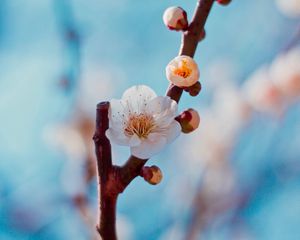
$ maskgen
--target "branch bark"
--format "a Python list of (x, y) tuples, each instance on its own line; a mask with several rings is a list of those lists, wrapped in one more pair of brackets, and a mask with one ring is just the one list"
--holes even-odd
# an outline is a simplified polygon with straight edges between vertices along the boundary
[[(103, 102), (97, 105), (96, 128), (93, 140), (94, 139), (96, 151), (99, 188), (99, 204), (100, 214), (97, 229), (103, 240), (117, 240), (115, 225), (116, 217), (116, 207), (118, 195), (123, 192), (133, 179), (140, 175), (141, 169), (146, 163), (148, 159), (140, 159), (134, 156), (130, 156), (126, 163), (121, 167), (112, 165), (111, 152), (111, 146), (109, 141), (105, 135), (105, 131), (109, 128), (108, 114), (109, 104), (108, 102)], [(204, 28), (204, 26), (210, 11), (215, 0), (198, 0), (194, 16), (187, 30), (183, 34), (179, 55), (186, 55), (193, 57), (195, 53), (200, 35)], [(178, 103), (182, 94), (182, 89), (171, 84), (165, 94)]]
[(123, 167), (121, 167), (112, 165), (111, 150), (110, 140), (106, 137), (105, 133), (109, 126), (109, 120), (108, 116), (109, 106), (109, 102), (102, 102), (97, 105), (96, 118), (96, 130), (93, 138), (95, 145), (95, 151), (97, 159), (98, 185), (99, 199), (99, 217), (98, 224), (96, 228), (103, 240), (117, 240), (116, 229), (116, 207), (118, 195), (123, 192), (125, 188), (129, 185), (131, 181), (139, 175), (142, 168), (147, 161), (133, 156), (130, 157)]
[(95, 145), (95, 151), (97, 159), (98, 182), (99, 202), (99, 222), (97, 226), (97, 229), (103, 239), (117, 240), (115, 227), (116, 215), (116, 209), (117, 195), (112, 193), (108, 187), (110, 182), (110, 176), (112, 173), (113, 165), (112, 167), (111, 151), (111, 147), (110, 142), (106, 136), (105, 133), (109, 126), (108, 112), (109, 108), (109, 102), (102, 102), (97, 105), (96, 122), (96, 130), (93, 138)]

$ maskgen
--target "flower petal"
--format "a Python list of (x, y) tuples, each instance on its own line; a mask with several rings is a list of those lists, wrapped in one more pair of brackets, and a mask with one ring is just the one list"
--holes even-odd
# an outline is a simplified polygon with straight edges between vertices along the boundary
[(123, 126), (124, 123), (127, 117), (127, 113), (124, 111), (126, 107), (122, 101), (121, 100), (113, 99), (110, 102), (109, 117), (110, 121), (110, 125), (114, 124), (117, 126)]
[(163, 96), (158, 96), (150, 101), (147, 105), (145, 111), (146, 109), (146, 112), (152, 115), (160, 114), (166, 110), (174, 112), (178, 111), (177, 110), (177, 103), (169, 97)]
[(155, 121), (157, 126), (158, 126), (159, 129), (162, 129), (169, 128), (169, 126), (172, 122), (176, 116), (177, 115), (172, 112), (167, 110), (166, 111), (156, 116), (154, 116)]
[(130, 88), (125, 91), (122, 97), (122, 103), (126, 106), (127, 106), (129, 112), (139, 113), (143, 112), (149, 101), (157, 96), (155, 92), (149, 87), (144, 85), (138, 85)]
[(178, 107), (176, 101), (175, 101), (168, 97), (165, 97), (159, 96), (150, 101), (146, 108), (146, 112), (150, 114), (154, 117), (156, 123), (159, 127), (160, 128), (166, 128), (173, 121), (177, 114)]
[(163, 137), (159, 137), (161, 138), (156, 138), (156, 141), (153, 141), (153, 142), (149, 140), (142, 141), (142, 142), (139, 146), (133, 147), (131, 147), (131, 154), (139, 158), (144, 159), (148, 159), (154, 155), (158, 153), (163, 149), (167, 142), (167, 139)]
[(139, 137), (135, 134), (130, 138), (130, 140), (128, 146), (135, 147), (133, 146), (137, 146), (141, 144), (141, 141)]
[(113, 130), (115, 129), (109, 128), (110, 129), (106, 130), (106, 135), (109, 140), (119, 145), (128, 146), (129, 146), (130, 139), (123, 134), (119, 134), (121, 133), (118, 131)]
[(181, 131), (181, 125), (175, 120), (174, 120), (169, 127), (166, 132), (166, 135), (167, 143), (171, 143), (172, 142), (180, 135)]

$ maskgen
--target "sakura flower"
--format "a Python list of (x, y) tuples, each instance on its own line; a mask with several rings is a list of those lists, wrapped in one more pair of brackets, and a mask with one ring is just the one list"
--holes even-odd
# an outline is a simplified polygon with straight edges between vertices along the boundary
[(273, 80), (275, 84), (285, 97), (292, 99), (300, 96), (300, 48), (295, 48), (284, 54), (281, 54), (273, 63), (270, 68), (270, 73)]
[(188, 26), (187, 16), (186, 11), (179, 7), (177, 7), (173, 6), (175, 7), (170, 7), (165, 10), (163, 17), (164, 24), (171, 30), (175, 30), (177, 31), (182, 30), (186, 30)]
[(263, 67), (258, 70), (248, 79), (244, 85), (243, 90), (244, 95), (246, 100), (252, 108), (256, 110), (261, 112), (276, 113), (281, 113), (283, 109), (282, 96), (279, 90), (275, 85), (271, 79), (270, 75), (269, 68)]
[(174, 119), (177, 114), (177, 103), (168, 97), (158, 96), (155, 93), (152, 89), (144, 85), (134, 86), (125, 91), (121, 100), (112, 99), (110, 103), (110, 114), (109, 112), (110, 127), (107, 131), (106, 134), (109, 139), (119, 145), (130, 146), (131, 154), (142, 159), (147, 159), (161, 151), (165, 145), (171, 142), (180, 134), (181, 130), (180, 124)]
[(187, 87), (189, 87), (195, 84), (199, 79), (199, 72), (197, 63), (191, 57), (187, 56), (178, 56), (175, 58), (167, 65), (166, 70), (166, 76), (169, 81), (175, 85), (182, 88)]
[(289, 17), (299, 17), (300, 15), (300, 1), (298, 0), (276, 0), (277, 5), (279, 10), (284, 14)]
[(252, 113), (251, 107), (245, 100), (238, 87), (230, 83), (225, 84), (227, 85), (220, 85), (219, 88), (215, 89), (212, 104), (212, 110), (215, 114), (218, 119), (222, 119), (222, 121), (226, 126), (227, 129), (233, 133), (238, 132), (239, 129), (246, 125), (250, 118)]

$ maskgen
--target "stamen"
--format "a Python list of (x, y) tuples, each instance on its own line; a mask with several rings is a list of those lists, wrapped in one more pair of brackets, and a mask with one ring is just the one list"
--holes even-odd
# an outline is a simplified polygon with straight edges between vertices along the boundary
[(124, 131), (125, 135), (129, 137), (134, 135), (135, 133), (139, 138), (144, 139), (148, 137), (148, 136), (151, 132), (156, 127), (154, 119), (151, 115), (143, 114), (145, 113), (142, 113), (138, 114), (132, 114), (130, 115), (126, 125), (125, 124)]
[(182, 60), (181, 62), (181, 66), (177, 68), (176, 67), (173, 71), (173, 73), (176, 75), (180, 76), (184, 78), (186, 78), (190, 76), (192, 71), (191, 69), (187, 67), (187, 62), (186, 60)]

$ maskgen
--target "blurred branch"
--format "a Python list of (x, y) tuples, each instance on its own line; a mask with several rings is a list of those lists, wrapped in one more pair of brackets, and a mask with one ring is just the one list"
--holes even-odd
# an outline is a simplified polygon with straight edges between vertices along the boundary
[[(117, 198), (119, 194), (123, 192), (133, 179), (140, 175), (141, 169), (146, 163), (148, 159), (140, 159), (134, 156), (130, 156), (125, 165), (121, 167), (112, 165), (111, 154), (111, 147), (109, 141), (105, 136), (105, 132), (108, 128), (108, 116), (109, 102), (103, 102), (97, 105), (96, 130), (94, 137), (97, 158), (98, 172), (98, 176), (100, 187), (100, 215), (97, 229), (103, 240), (113, 240), (117, 239), (115, 227)], [(195, 53), (199, 40), (202, 31), (211, 8), (215, 0), (198, 0), (193, 19), (189, 26), (187, 31), (183, 35), (182, 42), (179, 55), (186, 55), (193, 57)], [(183, 90), (171, 84), (166, 95), (177, 102), (179, 102)]]
[(283, 51), (286, 52), (293, 48), (296, 45), (300, 43), (300, 25), (298, 25), (293, 35), (292, 36), (292, 37), (288, 43), (284, 48)]
[[(187, 226), (184, 239), (191, 240), (199, 239), (199, 234), (204, 231), (210, 226), (212, 222), (216, 221), (221, 218), (223, 214), (230, 210), (231, 215), (229, 221), (231, 230), (235, 229), (237, 225), (243, 223), (244, 218), (244, 214), (258, 198), (262, 199), (266, 193), (271, 194), (274, 190), (276, 185), (279, 189), (285, 186), (288, 181), (292, 181), (299, 178), (300, 166), (299, 162), (295, 159), (290, 160), (284, 159), (279, 163), (275, 160), (278, 155), (273, 157), (272, 161), (272, 166), (267, 165), (262, 168), (249, 185), (242, 188), (236, 188), (231, 194), (215, 197), (208, 201), (205, 191), (203, 191), (202, 183), (200, 183), (191, 206), (192, 211), (190, 216), (189, 223)], [(247, 228), (246, 222), (243, 227)], [(214, 202), (219, 201), (217, 205)], [(270, 146), (274, 146), (271, 142)]]
[(65, 43), (66, 51), (66, 69), (60, 78), (59, 83), (60, 87), (61, 87), (67, 91), (74, 89), (76, 85), (78, 78), (80, 70), (80, 66), (81, 58), (80, 50), (81, 44), (79, 32), (75, 23), (74, 16), (73, 16), (69, 0), (54, 0), (58, 20)]

